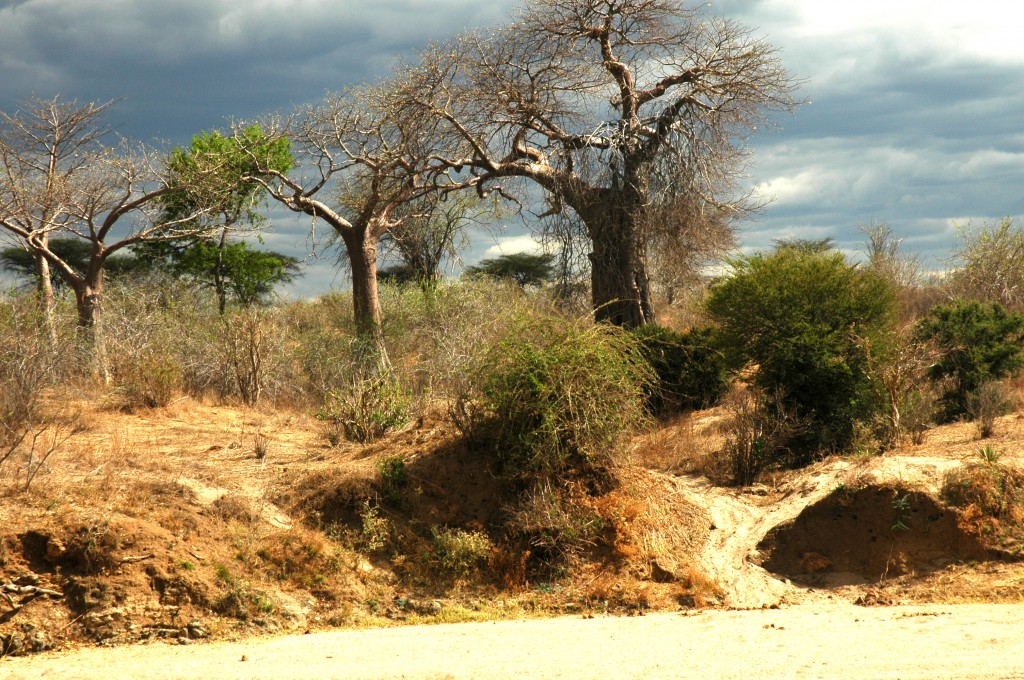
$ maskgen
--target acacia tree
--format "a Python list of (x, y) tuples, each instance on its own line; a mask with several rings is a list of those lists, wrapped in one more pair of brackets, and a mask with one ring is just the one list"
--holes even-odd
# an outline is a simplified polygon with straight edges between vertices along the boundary
[(266, 121), (267, 135), (290, 138), (297, 163), (294, 172), (282, 172), (253, 155), (255, 166), (252, 176), (273, 198), (291, 210), (327, 223), (344, 245), (352, 282), (354, 317), (358, 330), (373, 342), (381, 357), (384, 353), (380, 328), (381, 315), (376, 276), (379, 240), (387, 231), (423, 215), (401, 208), (438, 189), (442, 182), (449, 190), (467, 183), (445, 181), (445, 168), (431, 158), (434, 147), (433, 121), (402, 105), (392, 95), (392, 85), (384, 84), (354, 88), (339, 94), (331, 94), (319, 105), (302, 107), (287, 121)]
[[(186, 187), (168, 194), (162, 199), (165, 220), (194, 215), (193, 220), (209, 225), (192, 238), (169, 241), (155, 241), (136, 248), (136, 252), (160, 262), (175, 275), (185, 276), (214, 290), (221, 315), (225, 313), (229, 293), (247, 307), (270, 295), (275, 284), (289, 282), (298, 271), (296, 259), (276, 253), (262, 252), (251, 248), (243, 242), (231, 242), (228, 237), (241, 223), (250, 231), (265, 226), (267, 220), (260, 210), (265, 202), (265, 193), (260, 183), (248, 178), (262, 166), (285, 174), (295, 166), (288, 138), (267, 136), (257, 124), (238, 129), (234, 136), (225, 136), (217, 131), (195, 135), (189, 148), (176, 148), (171, 154), (168, 165), (173, 183)], [(216, 159), (218, 170), (213, 183), (202, 182), (210, 159)], [(217, 207), (197, 215), (196, 209), (204, 205)], [(220, 234), (210, 234), (215, 228)]]
[(678, 0), (527, 0), (519, 21), (489, 34), (469, 34), (427, 50), (412, 75), (407, 96), (441, 120), (448, 135), (461, 142), (462, 154), (444, 158), (453, 168), (468, 170), (478, 181), (478, 190), (510, 192), (515, 178), (534, 183), (546, 190), (549, 213), (571, 208), (583, 223), (591, 245), (592, 300), (597, 318), (630, 327), (653, 321), (646, 249), (659, 229), (662, 238), (685, 231), (675, 219), (707, 218), (712, 225), (756, 207), (735, 183), (745, 155), (742, 139), (774, 109), (791, 109), (793, 85), (771, 46), (753, 37), (745, 27), (683, 6)]
[[(154, 240), (175, 240), (207, 233), (211, 226), (199, 217), (214, 211), (231, 191), (230, 177), (219, 178), (216, 158), (202, 158), (202, 169), (186, 181), (169, 172), (167, 154), (123, 140), (111, 146), (103, 142), (106, 130), (99, 117), (107, 105), (65, 103), (56, 98), (48, 101), (29, 100), (18, 112), (4, 115), (4, 180), (0, 188), (0, 227), (33, 253), (40, 265), (38, 282), (42, 298), (49, 306), (49, 269), (55, 270), (75, 295), (79, 327), (92, 350), (95, 367), (105, 380), (108, 376), (102, 330), (101, 315), (105, 268), (110, 258), (126, 248)], [(205, 185), (205, 201), (177, 216), (167, 216), (162, 206), (166, 197), (201, 181)], [(90, 246), (85, 263), (72, 262), (51, 246), (51, 236), (80, 240)]]

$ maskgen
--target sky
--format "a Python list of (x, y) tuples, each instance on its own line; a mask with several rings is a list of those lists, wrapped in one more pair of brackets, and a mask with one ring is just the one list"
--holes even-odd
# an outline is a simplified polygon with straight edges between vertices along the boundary
[[(752, 159), (746, 183), (770, 202), (761, 213), (739, 224), (743, 250), (763, 249), (779, 238), (831, 238), (854, 258), (864, 246), (859, 225), (884, 222), (932, 269), (945, 267), (960, 223), (984, 224), (1024, 215), (1024, 40), (1020, 39), (1022, 11), (1004, 0), (975, 0), (969, 4), (944, 0), (861, 0), (841, 3), (818, 0), (714, 0), (709, 11), (738, 21), (775, 46), (787, 70), (802, 83), (798, 95), (805, 103), (750, 140)], [(28, 96), (84, 101), (118, 99), (107, 120), (121, 134), (140, 141), (185, 145), (197, 131), (226, 128), (227, 121), (287, 111), (350, 84), (378, 79), (397, 58), (410, 58), (430, 41), (513, 19), (516, 0), (0, 0), (0, 110), (13, 111)], [(309, 221), (277, 210), (264, 240), (268, 247), (300, 257), (309, 257)], [(466, 263), (535, 246), (521, 224), (510, 223), (494, 235), (477, 235), (464, 256)], [(307, 261), (306, 274), (287, 291), (291, 296), (309, 296), (346, 284), (329, 257)]]

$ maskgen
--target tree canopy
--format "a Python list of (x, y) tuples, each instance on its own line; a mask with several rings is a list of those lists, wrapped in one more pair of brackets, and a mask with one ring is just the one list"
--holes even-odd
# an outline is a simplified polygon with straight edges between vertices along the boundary
[(487, 34), (468, 34), (428, 49), (400, 84), (408, 100), (436, 118), (453, 151), (443, 156), (449, 165), (472, 175), (481, 194), (494, 191), (523, 201), (520, 182), (538, 184), (546, 193), (549, 214), (571, 209), (584, 224), (591, 246), (592, 301), (598, 318), (631, 327), (653, 321), (648, 268), (648, 246), (656, 241), (664, 248), (675, 234), (694, 234), (684, 223), (711, 230), (755, 207), (735, 182), (746, 158), (745, 136), (765, 122), (768, 111), (791, 108), (793, 84), (771, 46), (742, 26), (672, 0), (528, 0), (518, 21)]

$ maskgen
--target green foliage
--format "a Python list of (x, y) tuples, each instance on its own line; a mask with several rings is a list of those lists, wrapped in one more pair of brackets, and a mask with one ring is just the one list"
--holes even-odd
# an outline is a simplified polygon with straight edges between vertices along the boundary
[(432, 547), (427, 559), (438, 571), (459, 578), (469, 576), (485, 564), (493, 548), (493, 544), (486, 534), (477, 531), (432, 527)]
[(174, 148), (168, 159), (168, 185), (185, 187), (169, 193), (163, 199), (164, 217), (172, 219), (191, 214), (200, 206), (218, 205), (218, 213), (209, 217), (225, 227), (243, 221), (257, 226), (265, 220), (258, 211), (264, 191), (260, 183), (252, 179), (258, 166), (262, 164), (283, 174), (297, 165), (290, 149), (290, 141), (285, 138), (272, 139), (256, 124), (244, 129), (238, 137), (226, 137), (217, 131), (195, 135), (189, 148)]
[(217, 206), (217, 210), (206, 214), (203, 219), (211, 232), (220, 228), (220, 237), (200, 236), (187, 239), (154, 240), (136, 246), (134, 250), (138, 259), (155, 263), (173, 275), (190, 279), (217, 292), (222, 314), (229, 294), (246, 307), (264, 302), (277, 284), (290, 282), (298, 272), (298, 260), (281, 254), (254, 249), (244, 242), (232, 242), (227, 239), (227, 230), (240, 222), (257, 228), (266, 221), (261, 212), (265, 191), (260, 183), (253, 179), (258, 163), (267, 163), (270, 168), (284, 173), (295, 166), (288, 139), (271, 139), (255, 124), (236, 137), (226, 137), (215, 131), (194, 136), (190, 148), (174, 148), (168, 160), (168, 184), (184, 187), (166, 194), (162, 200), (163, 218), (171, 221), (190, 215), (204, 206)]
[(554, 255), (546, 254), (515, 253), (495, 258), (482, 260), (478, 265), (467, 267), (465, 271), (468, 275), (484, 275), (500, 279), (508, 279), (513, 281), (523, 288), (530, 286), (541, 286), (552, 279), (554, 275)]
[(392, 429), (402, 425), (408, 420), (409, 396), (392, 374), (385, 372), (377, 372), (364, 375), (351, 375), (349, 384), (345, 388), (328, 391), (322, 408), (316, 414), (317, 418), (328, 423), (334, 431), (340, 430), (348, 440), (365, 443), (373, 441)]
[(683, 333), (652, 324), (637, 327), (632, 333), (639, 339), (641, 353), (653, 370), (658, 381), (649, 388), (647, 403), (651, 413), (661, 416), (671, 415), (685, 410), (710, 407), (715, 404), (728, 389), (727, 368), (723, 354), (714, 346), (713, 330), (707, 328), (693, 329)]
[(946, 420), (950, 420), (969, 414), (972, 397), (985, 383), (1015, 374), (1024, 366), (1024, 316), (1009, 312), (999, 304), (963, 300), (934, 307), (926, 318), (919, 322), (916, 332), (919, 338), (934, 342), (939, 352), (939, 360), (932, 366), (931, 376), (935, 381), (949, 379), (949, 388), (943, 396)]
[(645, 391), (651, 380), (650, 370), (639, 353), (636, 338), (612, 326), (556, 317), (540, 317), (522, 322), (491, 353), (488, 366), (482, 378), (483, 404), (487, 414), (482, 425), (501, 460), (513, 474), (531, 471), (552, 471), (612, 460), (622, 436), (645, 421)]
[(896, 301), (893, 286), (875, 272), (847, 263), (843, 255), (817, 242), (799, 247), (783, 244), (775, 251), (732, 260), (734, 274), (711, 289), (707, 302), (708, 312), (719, 322), (723, 349), (735, 367), (750, 366), (752, 382), (804, 425), (788, 447), (796, 454), (794, 463), (803, 463), (821, 449), (846, 449), (853, 440), (855, 422), (869, 420), (881, 407), (869, 370), (869, 357), (891, 327)]
[(277, 253), (255, 249), (245, 242), (219, 241), (215, 239), (196, 239), (175, 247), (171, 246), (164, 251), (168, 270), (176, 275), (190, 279), (202, 287), (213, 289), (219, 296), (232, 298), (244, 307), (267, 303), (277, 285), (290, 283), (299, 273), (299, 259)]
[(393, 502), (397, 500), (401, 491), (407, 483), (405, 460), (401, 455), (394, 455), (381, 458), (377, 465), (384, 497)]

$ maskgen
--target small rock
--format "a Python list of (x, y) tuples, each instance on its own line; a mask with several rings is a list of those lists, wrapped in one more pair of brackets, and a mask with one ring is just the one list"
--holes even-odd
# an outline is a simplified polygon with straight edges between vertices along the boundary
[(209, 637), (210, 634), (208, 629), (204, 626), (202, 622), (198, 620), (193, 620), (187, 624), (187, 630), (190, 638), (195, 639), (203, 639)]

